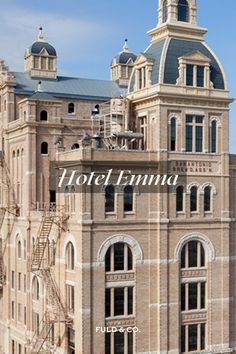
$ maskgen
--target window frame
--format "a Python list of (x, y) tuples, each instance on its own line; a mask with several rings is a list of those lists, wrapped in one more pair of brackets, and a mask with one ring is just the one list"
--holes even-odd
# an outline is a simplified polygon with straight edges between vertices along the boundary
[[(177, 20), (180, 22), (189, 22), (190, 18), (190, 9), (189, 4), (187, 0), (179, 0), (177, 4)], [(185, 11), (185, 13), (181, 13), (184, 9)], [(182, 1), (182, 5), (181, 3)]]

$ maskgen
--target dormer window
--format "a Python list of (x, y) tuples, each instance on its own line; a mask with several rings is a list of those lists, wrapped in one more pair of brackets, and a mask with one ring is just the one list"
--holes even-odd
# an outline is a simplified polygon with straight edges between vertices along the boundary
[(176, 84), (182, 84), (185, 86), (191, 87), (208, 88), (212, 87), (210, 80), (210, 63), (212, 61), (200, 52), (200, 51), (196, 51), (185, 55), (185, 56), (179, 58), (179, 77)]
[(137, 58), (136, 63), (136, 89), (139, 90), (147, 87), (150, 86), (151, 82), (151, 77), (152, 69), (154, 62), (151, 58), (148, 57), (144, 54), (142, 54)]
[(178, 21), (187, 22), (189, 22), (189, 8), (188, 1), (186, 0), (179, 0), (178, 3)]
[(75, 107), (74, 103), (69, 103), (68, 106), (68, 113), (70, 114), (74, 114), (75, 112)]

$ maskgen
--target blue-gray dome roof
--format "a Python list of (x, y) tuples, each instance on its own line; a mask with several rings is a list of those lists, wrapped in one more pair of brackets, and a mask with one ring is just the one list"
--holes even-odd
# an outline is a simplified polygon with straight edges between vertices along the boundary
[(117, 64), (127, 64), (127, 63), (130, 59), (134, 62), (135, 61), (137, 57), (134, 53), (124, 51), (120, 53), (113, 59), (115, 60)]
[[(171, 84), (175, 85), (177, 80), (179, 76), (179, 72), (178, 65), (179, 67), (178, 58), (195, 51), (199, 51), (200, 52), (211, 60), (210, 67), (211, 72), (210, 77), (211, 80), (215, 89), (222, 89), (222, 90), (226, 88), (226, 84), (224, 81), (224, 76), (217, 59), (207, 47), (204, 42), (184, 40), (182, 39), (172, 39), (170, 40), (167, 39), (151, 44), (145, 52), (144, 55), (153, 60), (154, 62), (151, 78), (152, 85), (159, 83), (159, 77), (162, 76), (164, 84)], [(134, 72), (130, 80), (130, 92), (134, 91), (135, 77)], [(163, 68), (164, 72), (160, 76), (161, 64), (161, 60), (163, 64)]]
[(47, 51), (50, 56), (57, 56), (57, 54), (55, 48), (53, 46), (46, 42), (40, 41), (36, 41), (29, 49), (30, 53), (35, 54), (40, 54), (40, 53), (44, 48)]

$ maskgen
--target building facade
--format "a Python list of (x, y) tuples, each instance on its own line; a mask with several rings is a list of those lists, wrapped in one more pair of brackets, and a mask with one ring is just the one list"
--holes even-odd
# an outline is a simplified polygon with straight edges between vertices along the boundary
[[(111, 81), (104, 81), (62, 77), (57, 74), (57, 54), (55, 48), (45, 41), (41, 28), (35, 43), (25, 51), (24, 72), (12, 72), (0, 62), (1, 172), (1, 260), (0, 265), (1, 287), (1, 329), (0, 352), (7, 354), (39, 353), (84, 354), (141, 354), (202, 352), (207, 353), (236, 353), (235, 287), (236, 245), (234, 240), (236, 204), (236, 157), (229, 154), (229, 106), (232, 101), (222, 65), (203, 39), (207, 30), (198, 26), (196, 16), (196, 0), (159, 0), (158, 25), (149, 32), (151, 42), (147, 49), (138, 55), (130, 52), (126, 41), (122, 50), (111, 62)], [(130, 171), (135, 175), (158, 172), (160, 166), (168, 166), (167, 172), (181, 177), (174, 189), (161, 191), (157, 188), (145, 190), (129, 185), (117, 186), (115, 180), (121, 171)], [(105, 175), (112, 168), (113, 174), (109, 184), (101, 189), (89, 185), (78, 191), (74, 181), (58, 191), (56, 171), (51, 169), (51, 161), (69, 169), (78, 168), (85, 174)]]

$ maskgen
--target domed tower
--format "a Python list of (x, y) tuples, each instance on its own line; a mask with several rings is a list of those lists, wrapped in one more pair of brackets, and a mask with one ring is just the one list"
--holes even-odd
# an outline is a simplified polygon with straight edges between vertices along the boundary
[(57, 55), (56, 51), (54, 47), (44, 40), (43, 32), (42, 31), (42, 27), (40, 27), (38, 37), (36, 41), (26, 50), (24, 58), (24, 68), (25, 72), (29, 72), (29, 74), (33, 77), (45, 78), (56, 79), (57, 75)]
[(122, 51), (112, 60), (111, 67), (111, 80), (115, 81), (121, 86), (128, 86), (128, 83), (131, 75), (135, 60), (136, 60), (137, 56), (133, 53), (129, 51), (128, 42), (126, 38)]

